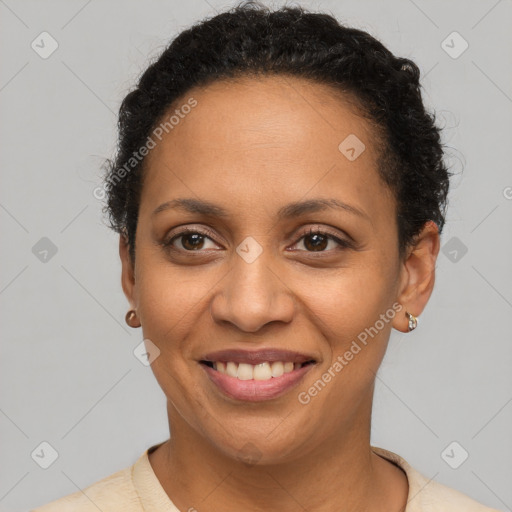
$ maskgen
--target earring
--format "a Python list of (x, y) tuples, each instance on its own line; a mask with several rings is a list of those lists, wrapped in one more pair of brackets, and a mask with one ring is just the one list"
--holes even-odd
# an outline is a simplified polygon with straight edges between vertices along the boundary
[(127, 312), (125, 316), (125, 321), (127, 325), (133, 328), (136, 328), (141, 326), (140, 322), (135, 318), (137, 318), (136, 311), (132, 309)]
[(418, 318), (408, 312), (406, 312), (406, 315), (408, 319), (408, 330), (409, 332), (413, 330), (417, 327), (418, 323)]

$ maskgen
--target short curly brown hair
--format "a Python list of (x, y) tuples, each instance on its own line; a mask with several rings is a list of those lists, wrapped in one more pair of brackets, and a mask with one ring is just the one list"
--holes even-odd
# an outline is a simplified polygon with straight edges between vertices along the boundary
[[(396, 57), (377, 40), (364, 31), (341, 25), (333, 16), (323, 13), (311, 13), (300, 7), (283, 7), (275, 11), (253, 2), (243, 4), (194, 25), (178, 35), (140, 77), (137, 87), (124, 98), (119, 111), (119, 136), (117, 154), (113, 160), (107, 160), (104, 187), (107, 197), (104, 213), (108, 215), (109, 227), (126, 237), (132, 261), (135, 261), (135, 239), (142, 183), (144, 158), (133, 158), (174, 102), (195, 86), (204, 86), (220, 80), (259, 74), (280, 74), (304, 78), (334, 87), (344, 94), (350, 93), (357, 101), (360, 110), (376, 129), (376, 141), (380, 150), (379, 169), (380, 176), (393, 192), (397, 202), (398, 245), (401, 257), (428, 220), (435, 221), (440, 233), (444, 225), (450, 174), (443, 160), (444, 153), (434, 115), (427, 112), (422, 102), (419, 68), (409, 59)], [(128, 161), (132, 161), (129, 172), (119, 173)]]

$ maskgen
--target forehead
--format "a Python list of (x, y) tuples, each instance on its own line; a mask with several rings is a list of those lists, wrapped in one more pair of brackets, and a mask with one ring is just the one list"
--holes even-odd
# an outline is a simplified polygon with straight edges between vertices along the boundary
[(157, 143), (146, 158), (144, 187), (141, 204), (142, 209), (181, 195), (195, 195), (204, 199), (229, 199), (233, 207), (264, 200), (263, 207), (268, 210), (284, 202), (295, 201), (310, 193), (315, 195), (334, 194), (341, 199), (357, 199), (361, 208), (384, 207), (375, 196), (379, 189), (384, 203), (389, 200), (389, 193), (378, 175), (376, 134), (366, 119), (361, 116), (349, 96), (344, 96), (329, 86), (289, 76), (266, 76), (217, 82), (205, 87), (190, 89), (166, 115), (165, 119), (192, 99), (198, 104), (191, 109), (183, 109), (178, 121)]

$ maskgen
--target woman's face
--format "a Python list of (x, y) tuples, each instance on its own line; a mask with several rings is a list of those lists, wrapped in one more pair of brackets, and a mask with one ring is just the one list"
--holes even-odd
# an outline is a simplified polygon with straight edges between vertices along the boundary
[(392, 325), (403, 327), (406, 307), (396, 304), (406, 279), (405, 266), (399, 261), (395, 200), (378, 175), (373, 130), (348, 103), (335, 96), (329, 87), (294, 78), (269, 77), (220, 83), (188, 92), (182, 103), (193, 97), (198, 104), (158, 141), (147, 158), (136, 237), (136, 260), (134, 277), (123, 249), (123, 286), (143, 325), (143, 335), (161, 351), (151, 367), (167, 398), (173, 435), (198, 434), (231, 458), (255, 455), (264, 462), (291, 460), (343, 433), (349, 438), (367, 430), (376, 373), (384, 354)]

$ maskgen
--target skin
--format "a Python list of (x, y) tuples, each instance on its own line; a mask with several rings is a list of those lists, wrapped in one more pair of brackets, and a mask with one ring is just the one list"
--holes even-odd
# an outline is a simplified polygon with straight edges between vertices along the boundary
[[(371, 410), (376, 373), (385, 353), (391, 329), (407, 332), (406, 310), (419, 317), (432, 293), (440, 237), (436, 225), (429, 221), (403, 258), (399, 257), (395, 198), (378, 176), (374, 128), (358, 114), (354, 106), (327, 86), (296, 78), (269, 76), (214, 84), (188, 91), (181, 104), (192, 95), (199, 103), (147, 156), (136, 238), (136, 259), (133, 265), (123, 236), (119, 243), (123, 289), (142, 326), (144, 338), (148, 338), (161, 350), (151, 367), (166, 397), (171, 438), (149, 456), (151, 464), (166, 493), (180, 510), (217, 511), (315, 510), (319, 512), (404, 510), (409, 487), (404, 471), (370, 451)], [(211, 383), (198, 361), (206, 352), (229, 348), (255, 349), (271, 346), (315, 355), (316, 364), (295, 388), (279, 398), (257, 403), (242, 402), (226, 397)], [(404, 308), (305, 406), (296, 398), (299, 392), (308, 390), (365, 329), (373, 325), (396, 302)], [(343, 209), (329, 209), (278, 220), (277, 210), (290, 203), (316, 198), (334, 198), (364, 211), (361, 217)], [(152, 216), (158, 205), (179, 197), (211, 201), (227, 211), (227, 216), (204, 215), (171, 208)], [(214, 235), (200, 240), (196, 250), (190, 236), (173, 240), (175, 251), (161, 245), (186, 224), (200, 232), (209, 227)], [(355, 161), (349, 161), (337, 147), (351, 133), (365, 143), (366, 149)], [(319, 227), (342, 239), (355, 241), (352, 247), (344, 248), (328, 237), (317, 251), (307, 231)], [(259, 243), (263, 253), (249, 265), (235, 250), (248, 235)]]

